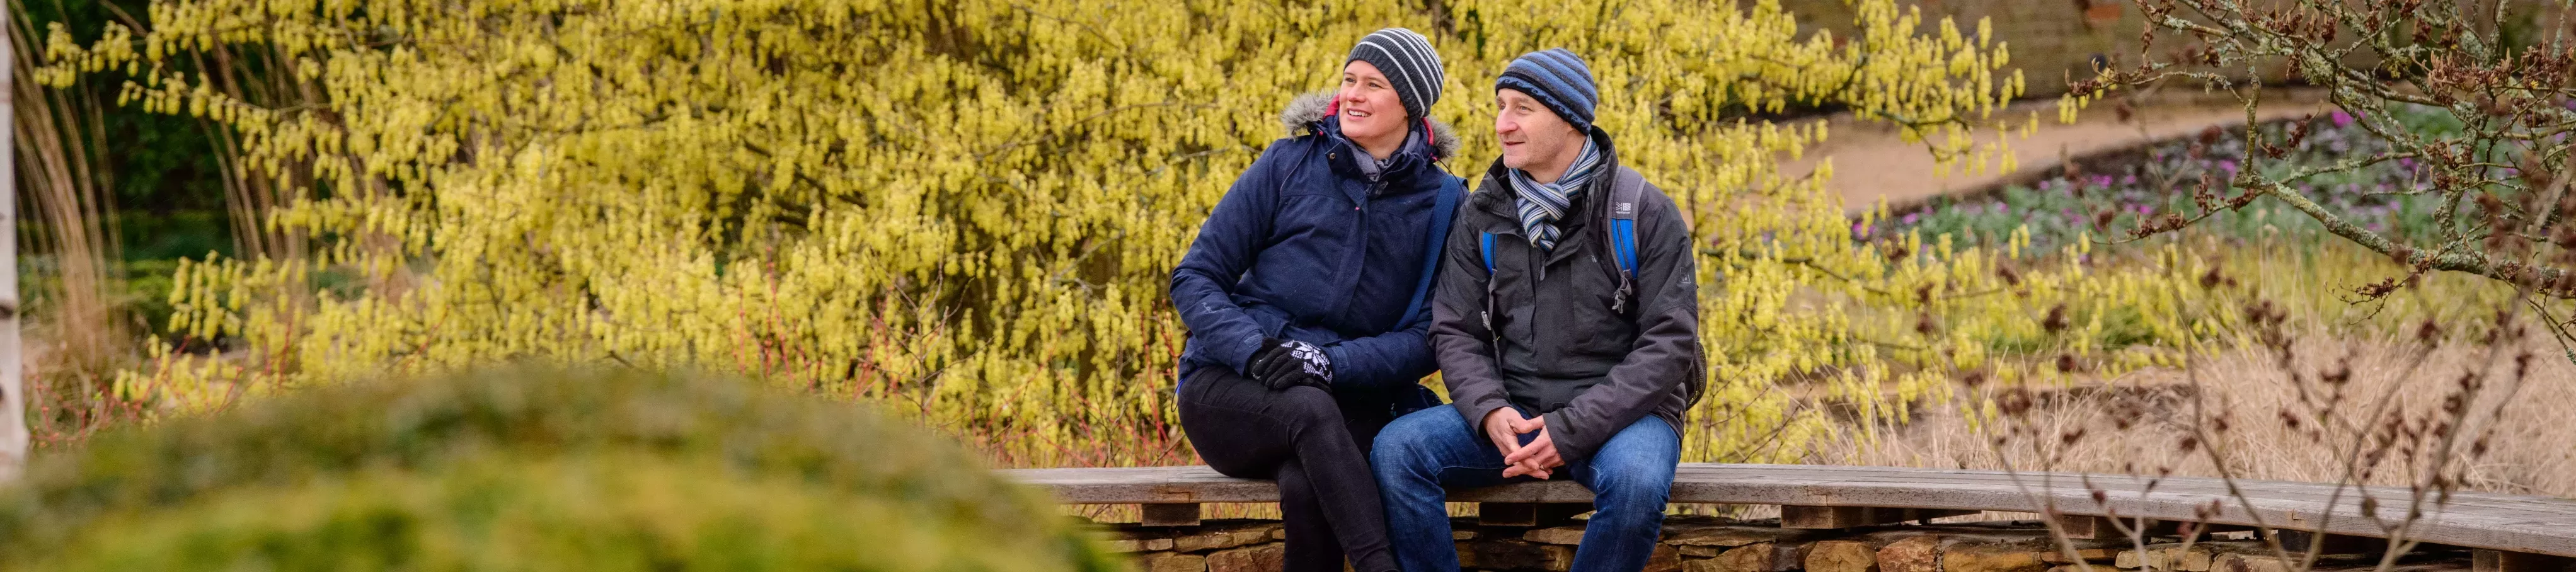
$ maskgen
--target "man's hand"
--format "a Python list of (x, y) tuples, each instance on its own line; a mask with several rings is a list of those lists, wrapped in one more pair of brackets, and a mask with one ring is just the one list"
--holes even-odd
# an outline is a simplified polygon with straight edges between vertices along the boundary
[(1520, 447), (1514, 428), (1526, 420), (1516, 409), (1509, 407), (1499, 407), (1490, 411), (1482, 421), (1483, 430), (1502, 455), (1508, 456)]
[[(1543, 428), (1543, 421), (1523, 417), (1516, 409), (1509, 407), (1499, 407), (1488, 413), (1483, 422), (1484, 430), (1491, 441), (1506, 458), (1507, 466), (1502, 474), (1505, 478), (1528, 475), (1543, 479), (1551, 477), (1550, 467), (1532, 463), (1511, 461), (1511, 457), (1527, 447), (1520, 444), (1518, 435)], [(1539, 441), (1532, 444), (1547, 442), (1543, 432)], [(1552, 456), (1552, 444), (1547, 447)]]
[[(1485, 433), (1501, 454), (1508, 457), (1522, 448), (1517, 435), (1523, 432), (1515, 430), (1529, 422), (1516, 409), (1509, 407), (1499, 407), (1488, 413), (1482, 423)], [(1546, 479), (1549, 473), (1534, 465), (1517, 464), (1505, 467), (1503, 475), (1506, 478), (1527, 474)]]
[(1551, 434), (1546, 430), (1544, 417), (1524, 419), (1514, 424), (1513, 431), (1520, 433), (1537, 432), (1538, 436), (1532, 442), (1506, 454), (1505, 461), (1509, 466), (1505, 471), (1505, 477), (1511, 477), (1517, 469), (1525, 474), (1532, 474), (1545, 479), (1552, 469), (1564, 465), (1563, 461), (1553, 443)]

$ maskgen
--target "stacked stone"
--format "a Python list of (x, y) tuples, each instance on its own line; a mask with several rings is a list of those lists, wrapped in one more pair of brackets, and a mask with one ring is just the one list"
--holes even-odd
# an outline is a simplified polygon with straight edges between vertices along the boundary
[[(1783, 529), (1774, 521), (1739, 521), (1703, 516), (1674, 516), (1667, 519), (1663, 536), (1646, 570), (1650, 572), (2239, 572), (2302, 572), (2272, 555), (2262, 542), (2239, 540), (2152, 544), (2139, 549), (2125, 540), (2074, 540), (2071, 547), (2060, 547), (2037, 521), (1885, 526), (1835, 530)], [(1113, 548), (1136, 555), (1137, 569), (1146, 572), (1271, 572), (1281, 568), (1284, 535), (1276, 520), (1212, 520), (1196, 527), (1145, 527), (1132, 524), (1103, 525)], [(1472, 517), (1454, 520), (1457, 553), (1466, 569), (1500, 572), (1565, 572), (1584, 530), (1581, 521), (1542, 527), (1483, 526)], [(2411, 553), (2397, 572), (2470, 572), (2470, 562), (2465, 551)], [(2360, 572), (2376, 562), (2376, 554), (2324, 557), (2311, 572)]]
[[(2188, 543), (2161, 543), (2119, 552), (2113, 565), (2121, 569), (2178, 572), (2363, 572), (2377, 569), (2385, 545), (2373, 543), (2352, 553), (2320, 555), (2311, 567), (2298, 566), (2305, 553), (2293, 549), (2285, 560), (2266, 543), (2253, 540), (2223, 540)], [(2466, 572), (2473, 568), (2472, 559), (2466, 552), (2427, 545), (2403, 556), (2388, 572)]]
[(1134, 554), (1138, 569), (1147, 572), (1263, 572), (1280, 570), (1283, 566), (1285, 533), (1279, 522), (1274, 520), (1209, 520), (1198, 526), (1176, 527), (1143, 527), (1131, 523), (1102, 526), (1108, 533), (1108, 544), (1113, 550)]

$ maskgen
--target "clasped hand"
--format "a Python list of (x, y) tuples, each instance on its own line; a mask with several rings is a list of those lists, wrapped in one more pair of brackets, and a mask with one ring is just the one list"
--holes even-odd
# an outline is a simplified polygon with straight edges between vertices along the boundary
[[(1502, 407), (1493, 410), (1483, 419), (1484, 430), (1503, 455), (1506, 466), (1502, 475), (1506, 478), (1527, 475), (1542, 479), (1550, 478), (1552, 470), (1564, 464), (1546, 427), (1544, 417), (1524, 417), (1516, 408)], [(1527, 444), (1521, 444), (1518, 436), (1533, 432), (1539, 435)]]

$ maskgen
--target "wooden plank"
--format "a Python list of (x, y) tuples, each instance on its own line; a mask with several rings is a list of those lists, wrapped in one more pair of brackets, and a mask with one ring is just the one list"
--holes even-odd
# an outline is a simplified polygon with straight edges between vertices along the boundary
[(2472, 572), (2566, 572), (2576, 560), (2569, 557), (2480, 549), (2472, 552)]
[(1194, 503), (1173, 503), (1169, 504), (1146, 504), (1140, 505), (1142, 516), (1139, 523), (1145, 526), (1196, 526), (1201, 524), (1201, 505)]
[(1560, 503), (1478, 503), (1478, 520), (1480, 524), (1492, 526), (1533, 526), (1538, 527), (1557, 526), (1571, 522), (1575, 516), (1593, 510), (1590, 504)]
[(1577, 483), (1570, 481), (1541, 481), (1537, 482), (1516, 483), (1475, 489), (1453, 490), (1447, 495), (1450, 502), (1507, 502), (1553, 504), (1589, 504), (1594, 501), (1592, 493)]
[(1782, 527), (1798, 529), (1840, 529), (1975, 514), (1981, 511), (1873, 507), (1784, 505), (1780, 507)]
[[(2383, 534), (2378, 520), (2358, 510), (2362, 497), (2376, 498), (2379, 519), (2403, 518), (2412, 493), (2402, 488), (2177, 477), (2152, 480), (2134, 476), (1869, 467), (1687, 463), (1677, 468), (1670, 499), (1677, 504), (1750, 504), (1966, 511), (1979, 510), (2047, 513), (2075, 517), (2110, 516), (2240, 527), (2256, 525), (2345, 536), (2377, 537)], [(2448, 504), (2424, 507), (2428, 514), (2411, 535), (2417, 540), (2445, 545), (2547, 555), (2576, 556), (2576, 500), (2519, 495), (2455, 492)], [(1277, 487), (1268, 481), (1225, 478), (1204, 467), (1001, 470), (1003, 476), (1043, 488), (1068, 504), (1103, 504), (1226, 502), (1277, 502)], [(1449, 492), (1452, 502), (1527, 503), (1590, 503), (1591, 493), (1571, 481), (1545, 481)], [(2247, 495), (2241, 500), (2229, 492), (2231, 485)]]

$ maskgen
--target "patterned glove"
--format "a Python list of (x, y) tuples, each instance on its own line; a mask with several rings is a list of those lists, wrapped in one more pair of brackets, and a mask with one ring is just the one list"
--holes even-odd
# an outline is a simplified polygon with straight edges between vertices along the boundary
[(1274, 390), (1282, 390), (1299, 385), (1310, 385), (1330, 391), (1332, 376), (1330, 360), (1317, 346), (1301, 341), (1265, 338), (1262, 348), (1253, 355), (1248, 365), (1246, 375)]

